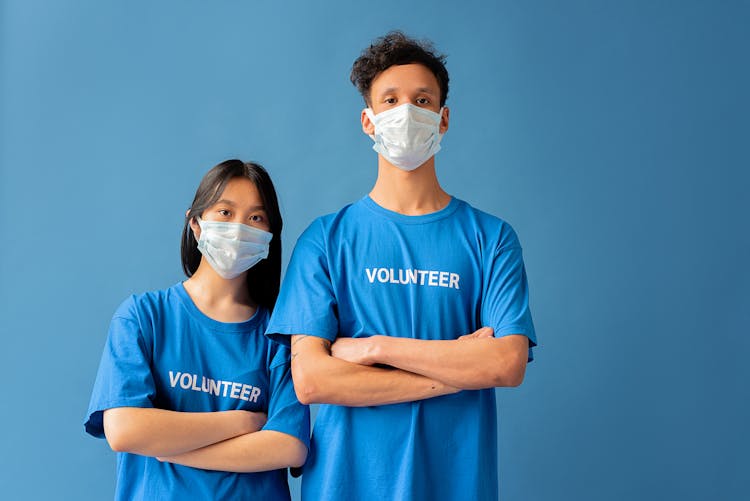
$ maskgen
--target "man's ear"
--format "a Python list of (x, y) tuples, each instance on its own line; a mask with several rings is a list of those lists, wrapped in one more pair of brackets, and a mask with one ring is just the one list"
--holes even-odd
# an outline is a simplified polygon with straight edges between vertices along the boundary
[(439, 133), (444, 134), (448, 129), (449, 125), (449, 121), (450, 109), (447, 107), (443, 107), (440, 124), (439, 129)]
[(361, 119), (362, 129), (364, 133), (368, 135), (372, 135), (375, 133), (375, 129), (374, 125), (367, 114), (364, 108), (361, 113)]

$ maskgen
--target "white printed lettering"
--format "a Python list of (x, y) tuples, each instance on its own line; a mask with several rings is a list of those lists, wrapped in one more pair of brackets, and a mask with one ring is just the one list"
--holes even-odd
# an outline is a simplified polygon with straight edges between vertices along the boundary
[(450, 273), (441, 271), (440, 273), (439, 271), (439, 286), (442, 287), (448, 287), (448, 282), (449, 274)]
[(255, 403), (257, 400), (261, 392), (260, 388), (254, 387), (253, 386), (252, 392), (249, 398), (249, 400)]
[(389, 279), (389, 277), (388, 270), (384, 268), (380, 268), (379, 270), (378, 268), (378, 280), (382, 283), (386, 283)]
[(449, 286), (451, 288), (459, 289), (459, 284), (458, 286), (459, 279), (459, 275), (455, 273), (451, 273), (450, 275), (450, 279)]
[(252, 388), (252, 386), (245, 384), (242, 385), (242, 390), (239, 398), (246, 401), (248, 400), (248, 397)]
[(428, 285), (431, 286), (437, 286), (437, 280), (438, 272), (436, 271), (429, 271), (429, 280)]
[[(188, 390), (197, 391), (214, 395), (232, 398), (256, 403), (263, 390), (248, 383), (217, 380), (204, 376), (176, 371), (168, 370), (169, 381), (172, 388), (176, 388), (178, 384), (184, 390)], [(201, 380), (199, 385), (198, 380), (199, 376)]]
[(231, 383), (232, 382), (225, 381), (221, 381), (221, 383), (223, 387), (223, 391), (222, 396), (226, 397), (228, 388)]
[(407, 279), (407, 283), (411, 283), (416, 284), (417, 282), (417, 270), (413, 269), (408, 269), (404, 271), (406, 271)]
[(398, 280), (400, 284), (407, 284), (409, 283), (408, 279), (406, 275), (406, 270), (400, 269), (398, 271), (399, 278)]
[(241, 383), (234, 382), (233, 384), (232, 382), (232, 389), (230, 395), (231, 398), (235, 398), (235, 399), (239, 398), (239, 394), (241, 387)]
[(372, 283), (374, 282), (377, 269), (376, 268), (370, 269), (371, 268), (366, 268), (366, 272), (369, 282)]
[(392, 267), (391, 269), (390, 267), (389, 272), (390, 283), (398, 284), (399, 283), (397, 279), (396, 281), (395, 275), (395, 271)]

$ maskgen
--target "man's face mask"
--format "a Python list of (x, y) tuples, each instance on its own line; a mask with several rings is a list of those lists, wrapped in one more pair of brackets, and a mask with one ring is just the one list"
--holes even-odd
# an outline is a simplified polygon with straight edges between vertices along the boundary
[(440, 142), (443, 135), (439, 131), (443, 108), (438, 113), (410, 104), (405, 104), (376, 114), (368, 107), (365, 112), (374, 126), (376, 132), (370, 137), (376, 142), (372, 148), (392, 164), (406, 171), (414, 170), (436, 154), (440, 149)]

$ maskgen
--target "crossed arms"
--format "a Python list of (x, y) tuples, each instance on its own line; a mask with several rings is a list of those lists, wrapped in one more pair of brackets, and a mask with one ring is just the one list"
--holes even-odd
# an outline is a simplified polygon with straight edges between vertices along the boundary
[(255, 472), (302, 465), (306, 459), (307, 447), (294, 436), (279, 432), (261, 429), (266, 421), (266, 414), (239, 410), (215, 412), (182, 412), (151, 408), (119, 407), (104, 410), (104, 429), (107, 440), (113, 450), (157, 457), (161, 461), (175, 463), (198, 468), (235, 472)]
[[(528, 354), (528, 338), (523, 335), (512, 335), (495, 338), (491, 328), (483, 328), (454, 340), (423, 340), (382, 336), (363, 338), (340, 338), (332, 344), (327, 339), (304, 335), (292, 335), (292, 373), (297, 396), (301, 403), (328, 403), (350, 406), (370, 406), (413, 401), (457, 392), (464, 389), (478, 389), (502, 386), (519, 386), (523, 380)], [(392, 368), (374, 367), (378, 363)]]

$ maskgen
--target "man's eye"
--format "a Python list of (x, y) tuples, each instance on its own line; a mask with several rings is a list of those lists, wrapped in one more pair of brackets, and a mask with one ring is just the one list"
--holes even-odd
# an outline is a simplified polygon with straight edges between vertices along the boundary
[(386, 98), (384, 101), (385, 103), (390, 104), (394, 104), (396, 103), (396, 99), (391, 97), (392, 98)]
[(417, 104), (424, 105), (429, 104), (429, 99), (425, 98), (419, 98), (416, 100)]

